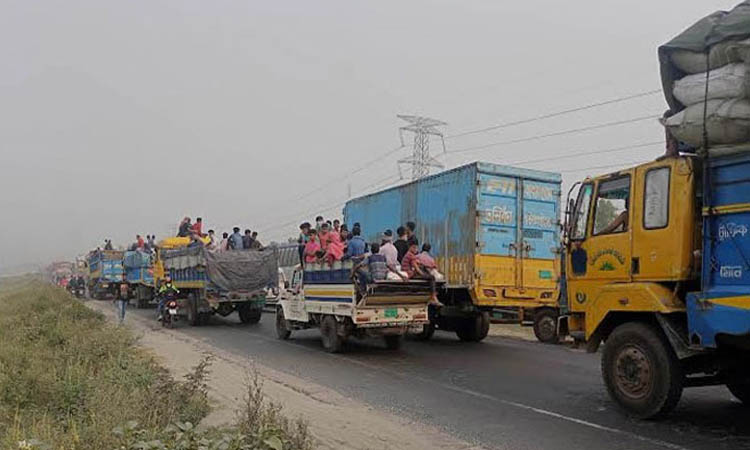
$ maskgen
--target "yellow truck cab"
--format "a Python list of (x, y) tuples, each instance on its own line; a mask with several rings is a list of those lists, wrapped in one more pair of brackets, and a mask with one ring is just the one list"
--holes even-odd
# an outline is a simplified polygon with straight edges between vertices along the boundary
[(697, 355), (700, 351), (689, 347), (686, 329), (686, 292), (700, 290), (700, 212), (696, 205), (696, 183), (700, 183), (699, 159), (687, 155), (662, 159), (632, 168), (585, 180), (579, 184), (576, 200), (569, 199), (564, 238), (565, 249), (561, 289), (561, 333), (567, 332), (577, 340), (586, 342), (588, 350), (593, 352), (605, 341), (602, 363), (603, 377), (612, 397), (632, 415), (650, 417), (669, 410), (677, 403), (684, 381), (681, 377), (688, 371), (682, 369), (677, 361)]
[(695, 205), (695, 160), (690, 157), (675, 157), (661, 160), (583, 181), (580, 185), (566, 234), (567, 251), (565, 256), (567, 327), (571, 335), (595, 346), (625, 317), (644, 312), (678, 313), (686, 310), (679, 294), (698, 281), (698, 270), (695, 252), (698, 248), (699, 215)]

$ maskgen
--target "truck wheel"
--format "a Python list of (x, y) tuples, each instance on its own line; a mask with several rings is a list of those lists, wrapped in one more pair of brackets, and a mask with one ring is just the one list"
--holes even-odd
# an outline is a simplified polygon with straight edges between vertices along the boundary
[(283, 309), (280, 305), (276, 310), (276, 331), (278, 339), (283, 340), (288, 340), (291, 335), (291, 331), (286, 320), (283, 311)]
[(553, 309), (547, 308), (542, 308), (535, 313), (534, 318), (533, 328), (535, 336), (540, 342), (548, 344), (557, 344), (559, 341), (557, 326), (558, 313)]
[(400, 349), (403, 340), (401, 335), (385, 335), (384, 338), (387, 349), (392, 350), (396, 350)]
[(485, 338), (488, 334), (490, 321), (488, 312), (481, 312), (480, 314), (473, 318), (466, 320), (457, 326), (456, 333), (460, 340), (467, 342), (479, 342)]
[(343, 340), (338, 333), (338, 323), (333, 315), (326, 315), (322, 321), (320, 326), (323, 348), (330, 353), (338, 353), (341, 349), (343, 345)]
[(431, 322), (424, 325), (423, 330), (419, 333), (409, 335), (415, 340), (420, 341), (426, 341), (432, 338), (435, 332), (435, 325)]
[(261, 318), (262, 310), (254, 308), (248, 303), (244, 303), (239, 306), (238, 312), (240, 319), (241, 323), (246, 324), (254, 324), (259, 322)]
[(746, 406), (750, 406), (750, 380), (743, 381), (737, 382), (727, 384), (727, 387), (732, 394)]
[(606, 340), (602, 356), (601, 368), (604, 381), (610, 395), (628, 414), (641, 419), (651, 418), (667, 414), (678, 404), (683, 388), (683, 373), (678, 359), (666, 339), (653, 326), (638, 322), (630, 322), (617, 327)]

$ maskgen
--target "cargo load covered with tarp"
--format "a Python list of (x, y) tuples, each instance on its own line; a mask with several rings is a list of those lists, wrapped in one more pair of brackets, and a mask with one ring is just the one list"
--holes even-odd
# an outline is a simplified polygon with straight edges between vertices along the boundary
[[(161, 256), (164, 267), (170, 274), (174, 272), (193, 274), (188, 276), (197, 278), (189, 281), (205, 280), (207, 287), (227, 291), (255, 291), (278, 283), (278, 253), (274, 248), (262, 251), (250, 250), (215, 252), (209, 251), (202, 247), (187, 247), (170, 250), (163, 250)], [(179, 277), (172, 276), (179, 285)]]
[[(670, 116), (664, 119), (664, 124), (675, 138), (693, 147), (742, 144), (750, 140), (750, 62), (750, 0), (746, 0), (730, 11), (718, 11), (702, 19), (659, 48), (662, 84), (666, 100), (670, 108)], [(704, 129), (707, 140), (704, 144)]]
[(123, 264), (126, 269), (135, 268), (144, 268), (148, 267), (152, 265), (151, 254), (145, 252), (139, 251), (126, 251), (123, 260)]

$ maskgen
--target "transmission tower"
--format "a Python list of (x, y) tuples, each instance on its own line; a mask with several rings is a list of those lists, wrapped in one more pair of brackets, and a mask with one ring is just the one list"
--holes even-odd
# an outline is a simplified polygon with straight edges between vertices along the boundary
[(446, 123), (438, 120), (425, 117), (409, 115), (398, 115), (397, 117), (407, 122), (407, 125), (400, 127), (399, 132), (402, 146), (404, 146), (403, 132), (408, 132), (413, 133), (413, 152), (411, 156), (398, 161), (399, 164), (411, 164), (411, 168), (412, 180), (417, 180), (428, 175), (431, 167), (439, 168), (443, 169), (444, 165), (431, 156), (429, 146), (431, 137), (439, 137), (445, 152), (445, 144), (442, 132), (437, 127), (448, 125)]

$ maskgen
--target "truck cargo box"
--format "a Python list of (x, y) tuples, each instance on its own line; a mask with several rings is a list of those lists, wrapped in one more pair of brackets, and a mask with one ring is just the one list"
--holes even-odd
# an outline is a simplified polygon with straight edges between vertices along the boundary
[(409, 221), (417, 222), (416, 234), (420, 243), (430, 242), (440, 270), (445, 276), (449, 288), (468, 288), (475, 303), (482, 305), (510, 305), (521, 306), (526, 302), (546, 299), (554, 304), (553, 292), (556, 288), (556, 256), (559, 245), (559, 227), (561, 174), (475, 162), (416, 181), (349, 201), (344, 207), (344, 220), (350, 228), (357, 222), (361, 223), (363, 237), (369, 242), (379, 241), (384, 230), (393, 230)]

